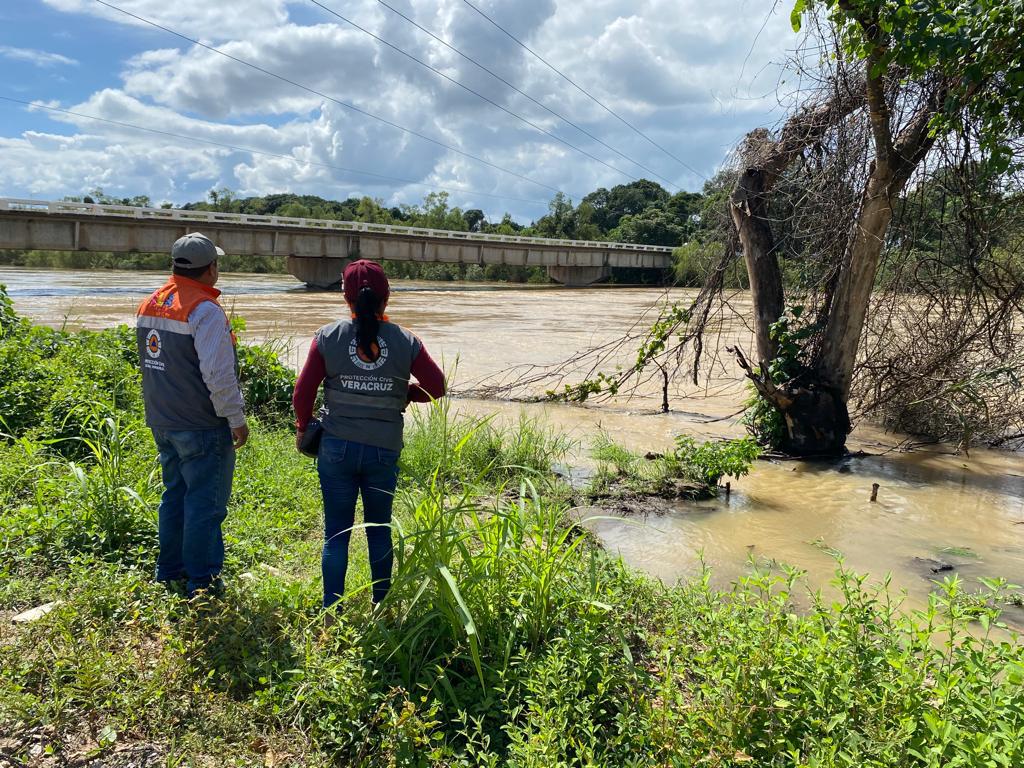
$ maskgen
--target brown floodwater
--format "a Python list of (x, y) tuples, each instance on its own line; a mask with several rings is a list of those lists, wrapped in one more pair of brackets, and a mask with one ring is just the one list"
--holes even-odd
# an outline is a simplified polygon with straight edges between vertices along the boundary
[[(660, 512), (623, 521), (602, 519), (588, 523), (611, 551), (620, 553), (626, 562), (670, 583), (694, 575), (705, 562), (721, 584), (742, 576), (756, 563), (774, 568), (786, 564), (806, 570), (809, 586), (826, 588), (836, 569), (835, 552), (841, 552), (847, 567), (880, 580), (889, 576), (911, 605), (922, 605), (936, 580), (955, 573), (974, 585), (979, 577), (999, 577), (1024, 584), (1024, 455), (978, 449), (965, 457), (946, 445), (906, 452), (897, 449), (905, 437), (861, 423), (851, 437), (850, 446), (869, 455), (830, 463), (759, 461), (750, 475), (732, 483), (731, 497), (696, 503), (675, 503)], [(522, 286), (396, 282), (388, 315), (419, 334), (435, 358), (457, 367), (456, 388), (470, 389), (476, 381), (527, 377), (534, 366), (550, 365), (611, 341), (655, 318), (659, 301), (690, 298), (691, 292), (642, 288)], [(727, 354), (720, 354), (707, 384), (673, 383), (670, 414), (658, 413), (661, 396), (657, 382), (650, 382), (631, 397), (589, 405), (529, 404), (459, 397), (458, 409), (503, 419), (525, 412), (570, 435), (578, 444), (570, 463), (586, 468), (588, 442), (599, 428), (630, 448), (646, 452), (668, 449), (677, 433), (706, 438), (743, 434), (736, 417), (745, 392), (740, 372)], [(43, 324), (80, 328), (101, 328), (132, 321), (136, 304), (162, 281), (160, 274), (140, 272), (97, 272), (0, 268), (0, 283), (6, 283), (18, 311)], [(341, 295), (306, 291), (289, 276), (224, 275), (222, 304), (245, 317), (250, 340), (278, 339), (290, 364), (300, 365), (314, 329), (341, 315)], [(749, 346), (750, 331), (736, 318), (720, 321), (717, 348), (736, 342)], [(634, 348), (611, 352), (601, 370), (612, 370), (616, 362), (627, 365)], [(1008, 619), (1024, 626), (1024, 612), (1013, 608)], [(881, 486), (876, 504), (869, 501), (873, 482)], [(955, 566), (953, 572), (932, 573), (939, 563)], [(731, 302), (742, 311), (748, 300), (739, 294)]]

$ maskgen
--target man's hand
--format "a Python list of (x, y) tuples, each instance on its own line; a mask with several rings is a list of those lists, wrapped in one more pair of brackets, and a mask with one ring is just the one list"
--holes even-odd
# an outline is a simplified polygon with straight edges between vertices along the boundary
[(249, 436), (249, 428), (247, 424), (244, 424), (240, 426), (231, 428), (233, 447), (237, 450), (244, 446), (248, 440)]
[(296, 433), (295, 446), (297, 451), (301, 452), (301, 445), (305, 434), (305, 430), (299, 430), (297, 429)]

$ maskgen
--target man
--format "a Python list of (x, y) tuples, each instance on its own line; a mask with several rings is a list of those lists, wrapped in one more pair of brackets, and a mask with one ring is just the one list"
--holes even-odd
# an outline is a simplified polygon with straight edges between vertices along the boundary
[(217, 301), (220, 291), (214, 288), (219, 276), (217, 258), (225, 253), (203, 234), (193, 233), (176, 240), (171, 250), (173, 273), (168, 282), (138, 306), (137, 333), (147, 424), (152, 430), (159, 452), (164, 489), (159, 509), (159, 553), (155, 578), (168, 585), (187, 579), (187, 594), (219, 590), (224, 548), (221, 528), (231, 490), (236, 451), (246, 443), (249, 435), (238, 378), (235, 340), (225, 313)]

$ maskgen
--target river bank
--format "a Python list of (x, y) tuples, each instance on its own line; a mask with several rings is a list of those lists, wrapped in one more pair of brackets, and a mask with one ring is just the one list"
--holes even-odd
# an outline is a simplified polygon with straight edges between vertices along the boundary
[[(623, 522), (596, 520), (594, 529), (610, 552), (621, 554), (630, 565), (670, 583), (699, 576), (702, 561), (712, 567), (716, 586), (724, 588), (750, 571), (748, 561), (786, 563), (806, 571), (809, 585), (827, 590), (835, 568), (830, 552), (842, 552), (849, 567), (879, 580), (889, 575), (896, 588), (907, 592), (912, 606), (926, 606), (935, 576), (922, 562), (950, 562), (973, 589), (982, 577), (1002, 577), (1018, 583), (1024, 581), (1024, 527), (1014, 524), (1024, 519), (1024, 459), (1018, 454), (978, 449), (965, 456), (942, 444), (907, 452), (898, 448), (904, 438), (861, 424), (851, 437), (851, 447), (869, 454), (832, 463), (759, 461), (751, 473), (733, 485), (729, 499), (663, 505), (662, 514)], [(397, 281), (389, 314), (421, 335), (433, 355), (455, 371), (456, 388), (514, 366), (536, 366), (561, 361), (575, 350), (606, 343), (647, 318), (665, 292), (649, 289), (576, 289), (494, 286), (467, 291), (466, 287)], [(726, 356), (707, 385), (695, 388), (682, 381), (672, 390), (672, 413), (659, 414), (660, 394), (653, 390), (595, 405), (527, 404), (458, 398), (456, 411), (511, 426), (524, 413), (566, 436), (574, 446), (565, 463), (590, 472), (595, 464), (590, 452), (596, 435), (602, 430), (625, 448), (639, 453), (671, 451), (676, 435), (687, 434), (700, 440), (739, 437), (746, 431), (735, 416), (745, 395), (740, 373)], [(8, 283), (17, 309), (34, 321), (56, 327), (100, 329), (131, 321), (138, 301), (151, 289), (156, 274), (0, 270), (0, 282)], [(308, 293), (282, 277), (226, 274), (223, 283), (225, 306), (247, 320), (243, 339), (250, 342), (272, 341), (292, 369), (301, 364), (314, 329), (338, 316), (340, 299), (336, 294)], [(741, 323), (721, 324), (719, 346), (750, 338)], [(870, 503), (871, 487), (880, 484), (878, 502)], [(972, 557), (950, 556), (949, 550), (970, 550)], [(693, 294), (681, 290), (668, 295), (677, 301)], [(743, 294), (732, 297), (742, 308)]]
[[(227, 593), (222, 600), (190, 605), (151, 583), (155, 535), (153, 511), (159, 492), (151, 439), (142, 425), (132, 335), (113, 331), (71, 334), (26, 325), (6, 307), (0, 314), (3, 403), (22, 398), (0, 450), (0, 747), (0, 761), (43, 766), (268, 765), (310, 766), (789, 765), (943, 765), (955, 760), (1016, 762), (1024, 755), (1021, 682), (1024, 646), (988, 633), (1006, 596), (995, 583), (986, 593), (968, 593), (954, 581), (939, 588), (924, 614), (910, 616), (850, 571), (840, 575), (842, 597), (794, 611), (794, 596), (806, 590), (796, 571), (751, 570), (731, 588), (715, 588), (709, 572), (670, 588), (624, 566), (570, 523), (571, 490), (549, 470), (572, 448), (562, 433), (528, 419), (508, 425), (453, 412), (445, 402), (415, 412), (408, 430), (396, 516), (397, 570), (393, 596), (383, 614), (370, 614), (365, 544), (357, 531), (352, 545), (351, 586), (339, 624), (326, 633), (318, 620), (320, 501), (315, 471), (292, 447), (286, 403), (273, 396), (292, 374), (258, 349), (243, 352), (243, 378), (252, 410), (261, 414), (251, 444), (242, 451), (227, 524)], [(13, 616), (40, 604), (51, 610), (13, 625)]]
[[(78, 251), (20, 251), (0, 250), (0, 267), (55, 270), (120, 271), (163, 271), (169, 266), (167, 253), (113, 253)], [(385, 267), (391, 279), (409, 279), (440, 283), (457, 282), (474, 283), (491, 282), (503, 284), (553, 284), (543, 267), (449, 263), (385, 262)], [(273, 256), (239, 256), (230, 254), (221, 257), (221, 268), (226, 272), (257, 275), (288, 275), (285, 259)], [(643, 275), (644, 270), (615, 270), (610, 278), (612, 282), (627, 282), (640, 278), (640, 282), (658, 283), (662, 276), (657, 273), (652, 277)]]

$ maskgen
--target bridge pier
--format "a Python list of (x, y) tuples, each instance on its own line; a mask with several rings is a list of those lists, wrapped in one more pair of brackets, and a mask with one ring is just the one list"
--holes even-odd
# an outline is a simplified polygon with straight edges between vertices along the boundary
[(607, 279), (611, 274), (609, 266), (572, 266), (552, 265), (547, 267), (547, 273), (551, 279), (568, 287), (584, 287)]
[(307, 257), (289, 255), (287, 259), (287, 271), (310, 288), (325, 289), (338, 288), (341, 283), (343, 270), (350, 260), (346, 257), (321, 256)]

